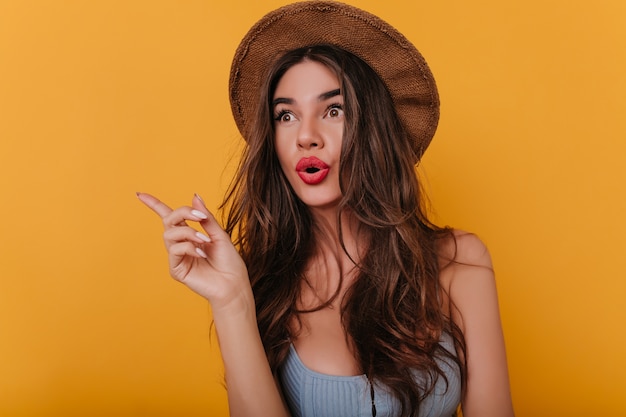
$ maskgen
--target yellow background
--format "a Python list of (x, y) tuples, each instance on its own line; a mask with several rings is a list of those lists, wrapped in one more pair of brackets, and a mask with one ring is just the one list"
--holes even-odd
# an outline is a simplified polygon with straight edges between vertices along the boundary
[[(239, 40), (255, 20), (284, 1), (252, 1), (0, 0), (0, 416), (224, 416), (227, 412), (216, 338), (211, 338), (208, 304), (168, 277), (159, 220), (135, 199), (135, 191), (150, 191), (173, 205), (188, 204), (194, 192), (201, 193), (210, 208), (216, 208), (229, 180), (239, 145), (226, 94), (230, 60)], [(559, 0), (405, 1), (352, 0), (353, 4), (376, 13), (407, 35), (425, 55), (439, 83), (442, 103), (441, 126), (423, 163), (437, 221), (477, 232), (491, 249), (496, 268), (516, 416), (626, 416), (625, 256), (626, 248), (626, 173), (626, 3), (622, 0), (574, 1)]]

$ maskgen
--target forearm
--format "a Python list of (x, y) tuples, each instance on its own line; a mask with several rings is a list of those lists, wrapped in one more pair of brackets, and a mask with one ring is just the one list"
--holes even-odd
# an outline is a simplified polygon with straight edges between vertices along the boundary
[(240, 309), (234, 314), (214, 312), (214, 319), (225, 369), (227, 392), (231, 417), (263, 417), (268, 416), (285, 417), (289, 416), (268, 363), (258, 330), (254, 307)]
[[(164, 225), (164, 240), (168, 253), (170, 272), (172, 276), (209, 301), (213, 310), (213, 317), (225, 366), (228, 398), (232, 417), (289, 417), (271, 371), (264, 351), (256, 322), (255, 305), (245, 264), (232, 243), (231, 238), (221, 227), (199, 197), (195, 195), (190, 206), (183, 206), (173, 210), (155, 197), (145, 193), (136, 193), (139, 199), (161, 217)], [(186, 222), (199, 222), (206, 234), (200, 234)]]

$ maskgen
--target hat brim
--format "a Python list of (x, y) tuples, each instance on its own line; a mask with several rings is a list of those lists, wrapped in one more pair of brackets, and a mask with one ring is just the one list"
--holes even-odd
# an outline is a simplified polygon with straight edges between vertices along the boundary
[(332, 44), (353, 53), (368, 63), (384, 82), (393, 100), (400, 120), (413, 142), (418, 159), (422, 155), (434, 135), (439, 119), (439, 98), (434, 78), (424, 58), (410, 41), (392, 26), (376, 16), (352, 6), (332, 1), (307, 1), (288, 5), (268, 13), (253, 26), (241, 41), (232, 62), (229, 87), (231, 107), (236, 124), (244, 138), (248, 137), (251, 122), (258, 103), (259, 92), (268, 68), (278, 57), (293, 49), (320, 44)]

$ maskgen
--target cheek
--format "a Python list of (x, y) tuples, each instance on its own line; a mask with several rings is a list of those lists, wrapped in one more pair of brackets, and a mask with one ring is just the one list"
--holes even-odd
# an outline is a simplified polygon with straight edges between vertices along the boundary
[(331, 146), (334, 148), (341, 148), (343, 140), (344, 130), (343, 124), (339, 124), (330, 126), (326, 133), (326, 145)]

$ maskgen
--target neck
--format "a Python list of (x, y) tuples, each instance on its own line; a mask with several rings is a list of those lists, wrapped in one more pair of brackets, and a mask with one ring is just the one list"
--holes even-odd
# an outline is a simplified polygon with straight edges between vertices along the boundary
[[(364, 237), (359, 231), (359, 224), (349, 212), (343, 212), (341, 216), (341, 226), (337, 222), (337, 211), (322, 211), (315, 209), (313, 216), (315, 224), (315, 254), (310, 258), (307, 270), (307, 285), (312, 291), (314, 297), (304, 301), (304, 305), (309, 307), (318, 305), (330, 299), (332, 295), (349, 285), (356, 265), (360, 260), (366, 245)], [(339, 297), (335, 302), (341, 302)], [(341, 234), (338, 228), (341, 227)]]
[[(331, 209), (314, 208), (311, 212), (316, 228), (316, 239), (318, 243), (318, 250), (333, 252), (338, 259), (345, 254), (357, 261), (358, 255), (356, 249), (360, 246), (359, 241), (360, 240), (358, 223), (348, 210), (344, 210), (341, 214), (340, 222), (338, 222), (338, 211), (336, 207)], [(347, 255), (342, 246), (342, 242), (348, 252)]]
[[(324, 207), (318, 207), (310, 208), (310, 211), (315, 224), (325, 233), (329, 233), (334, 235), (338, 234), (337, 225), (337, 220), (338, 210), (336, 206), (328, 208)], [(342, 215), (342, 220), (344, 220), (345, 215)]]

